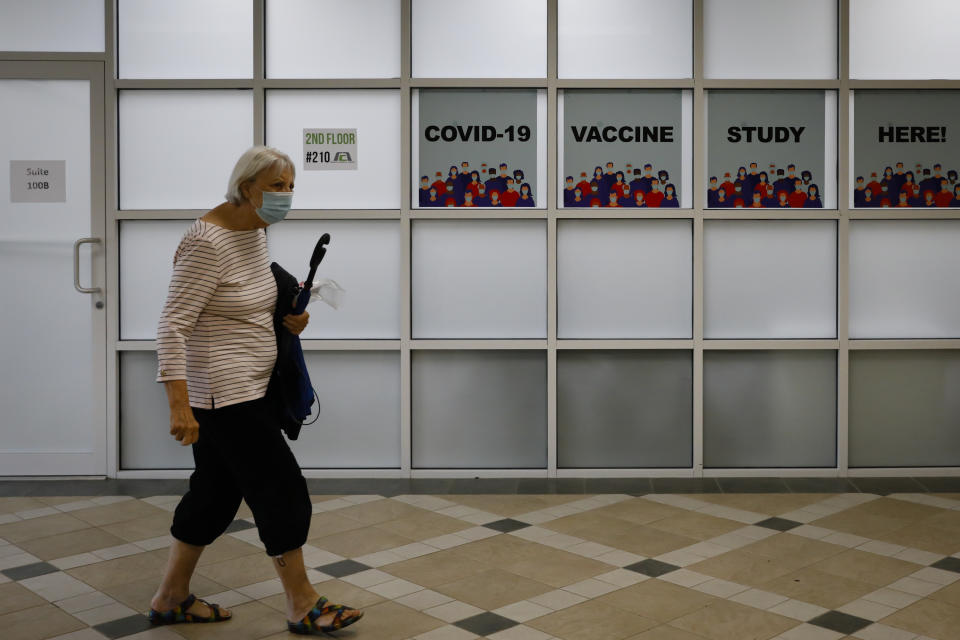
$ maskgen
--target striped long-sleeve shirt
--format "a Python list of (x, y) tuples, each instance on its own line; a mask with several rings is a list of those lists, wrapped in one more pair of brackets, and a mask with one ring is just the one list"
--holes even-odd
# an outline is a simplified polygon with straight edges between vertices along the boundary
[(159, 367), (157, 382), (186, 379), (190, 405), (199, 408), (217, 408), (264, 397), (276, 356), (276, 343), (272, 321), (276, 297), (276, 284), (270, 268), (266, 237), (263, 229), (243, 231), (230, 230), (198, 219), (185, 234), (176, 252), (168, 295), (159, 323), (157, 342)]

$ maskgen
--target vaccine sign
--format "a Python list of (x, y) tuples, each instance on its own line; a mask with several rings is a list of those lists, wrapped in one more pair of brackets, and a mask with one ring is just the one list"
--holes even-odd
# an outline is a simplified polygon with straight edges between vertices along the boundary
[(329, 129), (312, 128), (303, 130), (303, 153), (305, 170), (357, 170), (357, 130), (341, 128)]

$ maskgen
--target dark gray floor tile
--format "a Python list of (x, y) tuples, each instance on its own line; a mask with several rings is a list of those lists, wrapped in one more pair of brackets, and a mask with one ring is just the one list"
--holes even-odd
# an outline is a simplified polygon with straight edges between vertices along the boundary
[(508, 629), (517, 625), (517, 622), (491, 612), (485, 612), (454, 623), (454, 625), (480, 636), (487, 636)]
[(349, 559), (316, 567), (318, 571), (337, 578), (340, 578), (358, 573), (370, 569), (371, 567), (362, 563)]
[(732, 477), (730, 478), (717, 478), (717, 481), (724, 493), (789, 493), (790, 490), (782, 478), (759, 477), (755, 478)]
[(518, 478), (461, 478), (453, 480), (449, 493), (453, 495), (470, 494), (487, 494), (510, 495), (517, 493)]
[(649, 478), (587, 478), (585, 481), (585, 492), (588, 494), (627, 494), (636, 496), (648, 494), (652, 492), (652, 485)]
[(435, 478), (420, 478), (411, 480), (411, 493), (416, 494), (421, 494), (444, 495), (450, 493), (450, 489), (453, 483), (453, 479)]
[(672, 493), (721, 493), (720, 487), (715, 478), (651, 478), (653, 493), (667, 494)]
[(809, 621), (810, 624), (835, 631), (843, 634), (850, 635), (871, 624), (871, 621), (844, 613), (837, 611), (830, 611)]
[(488, 523), (484, 525), (487, 528), (505, 533), (507, 533), (531, 526), (529, 524), (508, 518)]
[(914, 479), (923, 486), (928, 491), (934, 493), (960, 493), (960, 477), (919, 477)]
[(228, 533), (232, 533), (241, 531), (253, 528), (255, 528), (255, 524), (243, 519), (237, 519), (232, 522), (227, 528), (225, 532)]
[(754, 524), (757, 526), (763, 527), (782, 532), (801, 526), (802, 523), (778, 517), (772, 517)]
[[(92, 627), (97, 631), (109, 638), (113, 639), (117, 639), (143, 632), (152, 628), (153, 626), (145, 615), (138, 614), (100, 624)], [(216, 623), (214, 624), (238, 624), (237, 622), (231, 621)]]
[(880, 495), (888, 495), (892, 493), (921, 493), (926, 492), (926, 488), (913, 478), (901, 477), (903, 478), (851, 478), (850, 480), (861, 492)]
[(789, 489), (794, 493), (855, 493), (859, 492), (856, 486), (846, 478), (785, 478), (784, 481)]
[(946, 557), (931, 565), (931, 566), (938, 569), (960, 573), (960, 558), (952, 557)]
[(7, 569), (0, 571), (1, 573), (12, 580), (17, 581), (61, 571), (57, 567), (46, 562), (37, 562)]
[(652, 559), (648, 559), (629, 565), (623, 568), (652, 577), (658, 577), (680, 569), (680, 567), (660, 561)]

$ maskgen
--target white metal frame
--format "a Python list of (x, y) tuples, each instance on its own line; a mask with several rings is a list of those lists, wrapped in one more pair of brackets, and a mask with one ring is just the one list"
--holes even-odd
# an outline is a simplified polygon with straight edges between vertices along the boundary
[[(704, 78), (703, 0), (693, 0), (693, 77), (668, 80), (562, 80), (557, 77), (557, 0), (547, 0), (547, 77), (524, 79), (413, 79), (411, 72), (411, 0), (401, 0), (401, 77), (397, 79), (269, 79), (265, 77), (264, 0), (253, 0), (254, 78), (234, 80), (117, 80), (116, 0), (105, 0), (107, 44), (103, 53), (0, 53), (0, 60), (103, 61), (106, 120), (104, 131), (108, 301), (119, 296), (118, 224), (122, 220), (191, 219), (205, 213), (199, 210), (120, 210), (118, 200), (117, 99), (120, 89), (251, 89), (254, 94), (254, 141), (262, 144), (265, 138), (265, 91), (276, 88), (380, 88), (401, 91), (401, 210), (298, 210), (289, 218), (316, 220), (394, 220), (401, 227), (401, 340), (305, 340), (305, 349), (350, 351), (371, 350), (399, 351), (401, 371), (401, 465), (394, 469), (307, 469), (308, 477), (686, 477), (775, 476), (788, 477), (960, 475), (960, 467), (851, 469), (847, 466), (849, 361), (850, 351), (874, 349), (959, 349), (960, 340), (850, 340), (849, 335), (849, 233), (851, 220), (888, 219), (960, 219), (960, 210), (926, 211), (858, 211), (850, 209), (851, 97), (855, 89), (960, 89), (960, 80), (900, 81), (853, 80), (849, 79), (849, 0), (838, 0), (838, 76), (827, 80), (728, 80)], [(669, 211), (620, 211), (614, 213), (564, 210), (557, 207), (558, 128), (558, 91), (569, 88), (670, 88), (691, 90), (693, 97), (693, 209)], [(411, 90), (429, 87), (508, 87), (546, 89), (547, 97), (546, 209), (489, 211), (411, 209), (412, 144)], [(644, 219), (688, 219), (693, 221), (693, 337), (689, 340), (558, 340), (557, 335), (557, 220), (599, 218)], [(546, 340), (413, 340), (411, 330), (411, 221), (436, 219), (542, 219), (547, 221), (548, 299)], [(411, 468), (411, 351), (432, 349), (543, 350), (547, 360), (547, 430), (548, 466), (544, 469), (421, 470)], [(564, 349), (685, 349), (693, 354), (693, 467), (666, 469), (558, 469), (556, 465), (557, 401), (557, 352)], [(837, 303), (838, 335), (834, 340), (704, 340), (703, 321), (703, 257), (704, 221), (714, 219), (836, 220), (838, 226)], [(837, 210), (793, 210), (782, 212), (717, 211), (705, 210), (705, 91), (717, 89), (813, 89), (837, 91)], [(811, 349), (830, 350), (837, 354), (837, 466), (823, 469), (703, 469), (703, 360), (705, 350)], [(125, 471), (119, 467), (119, 361), (121, 352), (154, 349), (153, 341), (120, 341), (118, 304), (109, 304), (107, 348), (108, 476), (123, 478), (180, 478), (189, 473), (181, 470)]]

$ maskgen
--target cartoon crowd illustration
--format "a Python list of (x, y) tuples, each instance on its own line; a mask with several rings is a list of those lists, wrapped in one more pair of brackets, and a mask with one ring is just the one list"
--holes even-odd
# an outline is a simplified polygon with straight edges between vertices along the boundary
[(618, 170), (612, 162), (606, 162), (604, 167), (595, 166), (591, 177), (585, 172), (581, 172), (577, 182), (572, 175), (566, 176), (563, 194), (563, 206), (571, 208), (582, 207), (615, 207), (636, 208), (679, 207), (679, 198), (675, 185), (670, 182), (669, 172), (662, 169), (655, 173), (652, 164), (646, 163), (642, 168), (634, 168), (633, 163), (627, 163), (623, 170)]
[(960, 207), (960, 185), (957, 171), (952, 169), (943, 174), (941, 164), (937, 163), (931, 168), (918, 163), (913, 170), (904, 170), (904, 162), (896, 162), (895, 167), (885, 166), (880, 178), (877, 172), (870, 173), (868, 182), (863, 175), (857, 175), (854, 190), (854, 206), (860, 208), (883, 207)]
[(716, 175), (709, 178), (707, 202), (709, 208), (823, 208), (821, 191), (818, 185), (813, 182), (813, 174), (808, 170), (802, 170), (798, 172), (795, 164), (788, 164), (785, 170), (771, 163), (766, 171), (759, 171), (757, 162), (750, 162), (749, 167), (739, 166), (734, 179), (729, 172), (724, 173), (722, 183)]
[(419, 192), (419, 207), (535, 207), (532, 185), (525, 181), (525, 175), (522, 169), (515, 169), (511, 172), (506, 163), (501, 163), (498, 170), (483, 163), (479, 169), (471, 169), (469, 162), (465, 161), (460, 164), (459, 168), (455, 165), (450, 166), (445, 178), (442, 171), (436, 171), (432, 183), (428, 175), (421, 176)]

